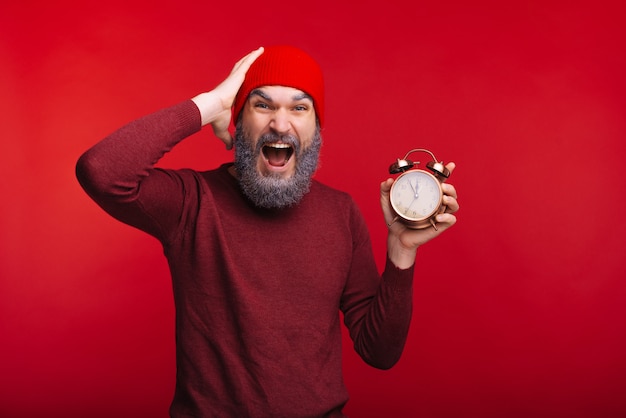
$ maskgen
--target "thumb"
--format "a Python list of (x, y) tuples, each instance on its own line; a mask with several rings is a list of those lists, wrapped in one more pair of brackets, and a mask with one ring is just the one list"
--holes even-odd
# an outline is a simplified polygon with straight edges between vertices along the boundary
[(230, 110), (226, 110), (221, 112), (218, 116), (211, 124), (214, 133), (216, 137), (220, 139), (226, 146), (227, 151), (233, 148), (233, 138), (229, 130), (231, 117), (231, 113)]
[(228, 130), (223, 130), (225, 131), (215, 132), (215, 134), (225, 145), (227, 150), (231, 150), (233, 147), (233, 140), (232, 136)]
[(393, 183), (393, 178), (389, 178), (380, 184), (380, 202), (382, 211), (384, 216), (385, 222), (389, 225), (395, 220), (396, 216), (391, 207), (390, 194), (391, 187)]

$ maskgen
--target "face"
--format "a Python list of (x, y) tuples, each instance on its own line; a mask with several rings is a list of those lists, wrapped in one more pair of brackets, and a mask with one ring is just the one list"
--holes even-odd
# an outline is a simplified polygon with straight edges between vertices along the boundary
[(282, 86), (265, 86), (252, 91), (242, 110), (235, 134), (235, 165), (243, 191), (257, 206), (268, 208), (283, 208), (297, 203), (308, 192), (311, 179), (317, 167), (321, 140), (312, 99), (300, 90)]

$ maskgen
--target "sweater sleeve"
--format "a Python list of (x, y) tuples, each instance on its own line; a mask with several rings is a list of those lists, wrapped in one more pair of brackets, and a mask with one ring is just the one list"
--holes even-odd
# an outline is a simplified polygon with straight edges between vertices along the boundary
[(129, 123), (111, 134), (86, 151), (78, 160), (76, 167), (76, 175), (80, 184), (89, 196), (109, 214), (123, 222), (143, 230), (161, 239), (168, 227), (167, 222), (173, 223), (179, 215), (183, 198), (176, 195), (184, 194), (183, 182), (174, 172), (154, 168), (155, 164), (180, 141), (201, 129), (200, 113), (193, 101), (189, 100), (168, 108), (160, 110)]
[(352, 265), (347, 284), (343, 295), (341, 308), (344, 314), (344, 321), (349, 331), (355, 350), (366, 363), (380, 369), (389, 369), (400, 359), (407, 337), (412, 314), (414, 266), (408, 269), (399, 269), (387, 258), (382, 277), (378, 275), (374, 261), (369, 233), (360, 212), (353, 216), (356, 222)]

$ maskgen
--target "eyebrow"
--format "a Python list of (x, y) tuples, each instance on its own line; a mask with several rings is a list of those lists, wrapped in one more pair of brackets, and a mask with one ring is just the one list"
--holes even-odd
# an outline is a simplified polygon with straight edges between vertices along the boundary
[[(265, 92), (261, 89), (256, 89), (252, 90), (249, 95), (250, 97), (253, 96), (258, 96), (268, 101), (273, 101), (271, 97)], [(312, 103), (313, 101), (312, 97), (308, 94), (304, 92), (292, 96), (292, 101), (297, 101), (305, 99), (309, 99)]]

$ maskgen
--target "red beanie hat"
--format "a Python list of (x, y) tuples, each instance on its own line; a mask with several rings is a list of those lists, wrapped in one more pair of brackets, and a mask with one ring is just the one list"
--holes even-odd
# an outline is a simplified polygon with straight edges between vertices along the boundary
[(235, 99), (233, 106), (233, 122), (236, 122), (250, 92), (258, 87), (274, 85), (292, 87), (304, 92), (312, 97), (316, 115), (321, 126), (323, 126), (324, 112), (324, 92), (323, 77), (321, 69), (314, 59), (298, 48), (290, 46), (271, 46), (264, 48), (264, 52), (255, 60), (247, 72), (243, 83)]

